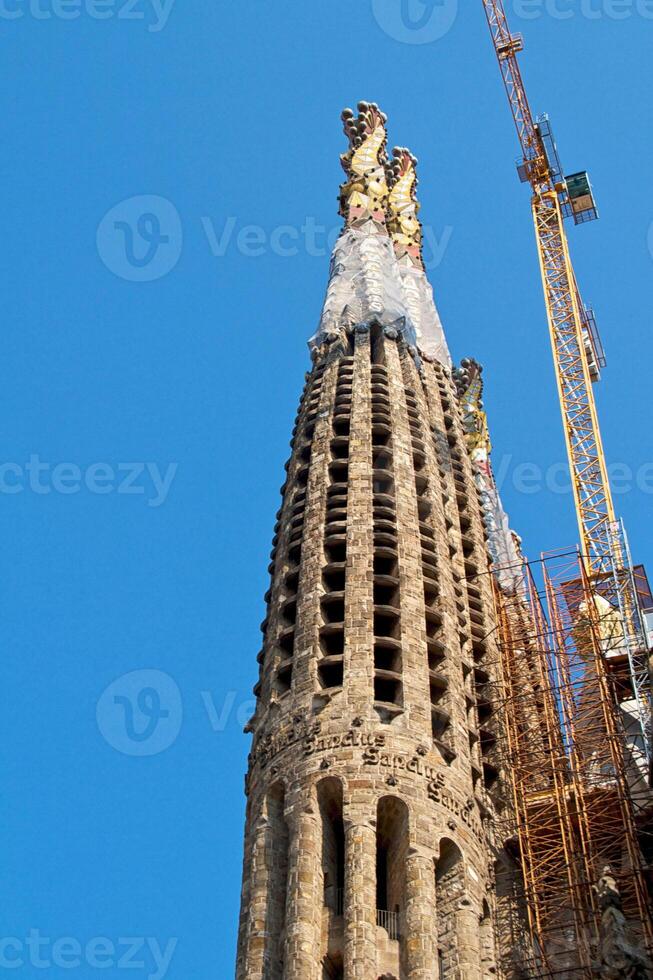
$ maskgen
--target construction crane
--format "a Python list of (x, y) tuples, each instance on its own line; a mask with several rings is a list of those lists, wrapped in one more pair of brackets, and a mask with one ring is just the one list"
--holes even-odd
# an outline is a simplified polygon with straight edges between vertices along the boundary
[(624, 634), (621, 654), (615, 652), (610, 663), (615, 671), (627, 664), (634, 704), (647, 761), (651, 764), (651, 716), (648, 648), (624, 525), (616, 518), (592, 385), (598, 380), (605, 362), (593, 311), (582, 303), (570, 255), (564, 221), (571, 216), (578, 225), (599, 217), (589, 179), (585, 172), (564, 176), (548, 116), (533, 117), (517, 58), (524, 46), (522, 35), (511, 33), (502, 0), (482, 0), (522, 151), (522, 159), (518, 164), (519, 179), (532, 185), (532, 210), (574, 498), (580, 534), (581, 556), (588, 579), (600, 597), (605, 580), (612, 577)]
[(645, 776), (651, 761), (651, 723), (648, 648), (626, 536), (615, 513), (592, 385), (599, 380), (605, 363), (593, 312), (581, 300), (564, 226), (566, 217), (580, 224), (598, 217), (590, 181), (584, 171), (565, 178), (548, 116), (533, 116), (518, 62), (524, 44), (521, 35), (511, 33), (502, 0), (482, 0), (522, 151), (518, 167), (519, 178), (532, 187), (532, 211), (580, 537), (580, 555), (547, 557), (542, 561), (546, 610), (528, 564), (524, 564), (524, 586), (508, 590), (495, 581), (505, 727), (505, 749), (515, 805), (517, 837), (532, 944), (529, 976), (593, 978), (605, 933), (599, 897), (607, 867), (614, 869), (626, 919), (643, 947), (653, 951), (653, 929), (640, 836), (651, 811)]

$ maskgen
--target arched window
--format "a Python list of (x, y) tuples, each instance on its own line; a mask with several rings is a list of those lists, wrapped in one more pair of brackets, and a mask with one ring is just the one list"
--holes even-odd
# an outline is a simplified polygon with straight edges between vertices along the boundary
[(323, 980), (343, 980), (344, 973), (341, 918), (344, 912), (345, 858), (345, 839), (343, 817), (343, 786), (339, 779), (330, 777), (319, 781), (317, 788), (317, 796), (321, 821), (321, 863), (323, 886), (324, 905), (329, 910), (328, 919), (328, 928), (323, 935), (322, 961), (323, 967)]
[(318, 784), (317, 791), (322, 827), (322, 868), (325, 905), (338, 915), (343, 915), (345, 860), (345, 845), (343, 815), (343, 790), (340, 780), (333, 778), (326, 778)]
[(400, 940), (401, 922), (405, 904), (405, 874), (409, 840), (408, 835), (408, 809), (402, 801), (393, 797), (385, 797), (379, 801), (377, 813), (377, 924), (386, 930), (390, 940)]

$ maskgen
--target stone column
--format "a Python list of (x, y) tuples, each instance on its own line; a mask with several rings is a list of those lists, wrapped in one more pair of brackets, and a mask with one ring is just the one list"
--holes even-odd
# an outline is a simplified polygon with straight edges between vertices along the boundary
[(352, 408), (350, 425), (347, 521), (347, 568), (345, 614), (345, 693), (351, 713), (362, 718), (370, 717), (374, 694), (373, 626), (373, 498), (371, 408), (371, 360), (369, 331), (359, 330), (355, 335)]
[(376, 830), (367, 823), (359, 822), (346, 822), (345, 869), (345, 940), (344, 973), (347, 980), (376, 980)]
[(425, 617), (424, 585), (422, 575), (422, 554), (412, 442), (407, 411), (405, 387), (397, 342), (385, 340), (385, 346), (390, 394), (393, 416), (393, 462), (395, 481), (395, 497), (401, 592), (401, 630), (404, 704), (413, 732), (430, 742), (432, 733)]
[(469, 898), (464, 898), (459, 901), (455, 914), (458, 960), (458, 974), (459, 980), (481, 980), (480, 953), (480, 921), (479, 916)]
[(484, 905), (484, 913), (481, 918), (479, 927), (481, 958), (481, 977), (485, 980), (493, 980), (497, 974), (495, 942), (493, 917), (489, 907), (486, 902)]
[[(484, 721), (483, 729), (499, 734), (500, 722), (496, 714), (498, 706), (504, 699), (499, 661), (499, 652), (495, 627), (494, 603), (491, 577), (488, 573), (490, 556), (487, 547), (482, 508), (471, 458), (467, 449), (461, 411), (457, 410), (445, 413), (445, 428), (453, 456), (453, 464), (462, 478), (467, 503), (461, 502), (459, 493), (454, 485), (460, 520), (468, 524), (463, 534), (463, 543), (467, 548), (465, 560), (467, 594), (474, 663), (487, 671), (490, 680), (483, 685), (483, 698), (491, 708), (491, 716)], [(436, 375), (444, 389), (439, 388), (442, 398), (440, 403), (454, 405), (458, 402), (456, 388), (450, 376), (445, 376), (440, 368), (436, 368)], [(498, 774), (502, 766), (503, 740), (499, 739), (495, 746), (482, 754), (482, 761), (491, 764)], [(506, 789), (501, 778), (495, 785), (484, 776), (485, 789), (491, 789), (494, 800), (506, 800)], [(478, 727), (478, 712), (474, 708), (476, 726)]]
[(323, 546), (327, 489), (329, 485), (328, 469), (330, 460), (329, 450), (335, 389), (338, 369), (338, 360), (330, 355), (323, 378), (318, 415), (312, 439), (310, 471), (307, 489), (297, 610), (297, 623), (295, 633), (295, 664), (293, 674), (293, 700), (294, 710), (309, 713), (315, 687), (315, 663), (319, 649), (321, 574), (324, 557)]
[(268, 895), (268, 878), (266, 864), (266, 845), (268, 833), (268, 822), (262, 813), (255, 825), (252, 834), (247, 912), (244, 953), (244, 968), (242, 976), (250, 980), (263, 980), (264, 974), (266, 943), (266, 922)]
[(409, 854), (406, 867), (405, 939), (404, 943), (407, 980), (434, 980), (437, 960), (435, 876), (433, 857), (414, 852)]
[(321, 980), (320, 966), (318, 962), (319, 940), (319, 928), (322, 910), (322, 898), (318, 893), (318, 874), (317, 863), (321, 848), (319, 820), (316, 811), (302, 807), (299, 811), (289, 813), (290, 838), (286, 919), (286, 933), (284, 967), (284, 980)]
[[(450, 447), (448, 442), (443, 396), (439, 386), (439, 374), (433, 364), (425, 363), (423, 367), (423, 383), (414, 382), (417, 399), (426, 418), (430, 419), (433, 434), (428, 440), (427, 453), (434, 486), (439, 486), (439, 493), (434, 494), (436, 543), (438, 548), (442, 594), (438, 604), (443, 618), (443, 631), (450, 654), (440, 667), (449, 680), (449, 692), (445, 703), (452, 716), (450, 739), (457, 756), (452, 765), (467, 778), (470, 794), (473, 788), (470, 765), (470, 755), (481, 772), (481, 759), (479, 746), (470, 747), (468, 711), (465, 700), (466, 693), (473, 697), (471, 675), (466, 678), (460, 668), (462, 662), (468, 665), (473, 663), (471, 631), (466, 583), (466, 576), (460, 517), (456, 501), (456, 488), (449, 459)], [(455, 403), (452, 396), (449, 402), (448, 412), (453, 414)]]

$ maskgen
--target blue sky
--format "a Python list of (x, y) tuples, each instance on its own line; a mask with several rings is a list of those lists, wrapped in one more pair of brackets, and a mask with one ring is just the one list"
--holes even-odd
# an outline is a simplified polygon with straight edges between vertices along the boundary
[[(577, 540), (571, 497), (546, 489), (564, 450), (526, 189), (513, 169), (518, 148), (480, 3), (412, 4), (413, 30), (404, 26), (396, 0), (159, 3), (137, 0), (1, 0), (6, 95), (2, 126), (4, 286), (2, 381), (2, 615), (5, 631), (4, 786), (5, 895), (0, 932), (2, 954), (18, 976), (95, 976), (121, 976), (131, 956), (134, 976), (225, 980), (232, 975), (239, 890), (247, 739), (241, 734), (255, 677), (272, 529), (298, 395), (309, 363), (305, 343), (319, 316), (328, 269), (326, 231), (337, 229), (341, 108), (363, 99), (378, 101), (388, 114), (391, 144), (409, 145), (420, 159), (422, 214), (433, 249), (430, 274), (455, 358), (473, 355), (485, 365), (487, 403), (506, 505), (530, 556)], [(597, 393), (608, 459), (621, 467), (617, 508), (626, 520), (635, 556), (653, 566), (649, 529), (653, 488), (650, 393), (653, 189), (650, 180), (653, 10), (645, 0), (507, 0), (514, 28), (527, 38), (522, 62), (534, 110), (550, 112), (566, 172), (590, 169), (602, 220), (569, 232), (581, 290), (595, 306), (610, 362)], [(124, 737), (131, 708), (141, 741)]]

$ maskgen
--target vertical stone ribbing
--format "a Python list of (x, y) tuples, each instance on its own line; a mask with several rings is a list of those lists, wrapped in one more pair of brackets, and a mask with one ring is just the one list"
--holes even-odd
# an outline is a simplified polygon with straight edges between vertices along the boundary
[(285, 920), (285, 896), (287, 876), (288, 843), (284, 812), (284, 794), (280, 784), (275, 784), (259, 809), (257, 821), (251, 821), (250, 859), (246, 874), (246, 895), (243, 902), (245, 917), (241, 928), (242, 940), (239, 950), (239, 969), (254, 980), (282, 980), (283, 963), (282, 936)]
[(310, 802), (297, 801), (295, 810), (289, 814), (290, 836), (286, 922), (285, 957), (283, 980), (321, 980), (317, 956), (319, 945), (319, 929), (321, 902), (317, 892), (317, 863), (321, 842), (319, 830), (320, 826), (315, 802), (311, 795)]
[(496, 955), (496, 946), (494, 932), (494, 926), (491, 909), (487, 901), (483, 903), (483, 909), (480, 922), (481, 975), (482, 980), (494, 980), (497, 974)]
[(424, 522), (432, 532), (438, 572), (428, 571), (429, 603), (441, 619), (441, 627), (428, 642), (429, 665), (432, 672), (433, 686), (431, 698), (436, 723), (442, 727), (439, 738), (455, 757), (450, 762), (469, 777), (469, 742), (465, 693), (465, 666), (468, 662), (463, 647), (466, 621), (463, 611), (464, 590), (460, 583), (463, 579), (464, 570), (458, 556), (462, 554), (459, 543), (460, 533), (456, 514), (451, 511), (453, 492), (446, 472), (440, 465), (438, 454), (439, 436), (444, 430), (443, 412), (431, 365), (423, 365), (421, 375), (412, 358), (404, 357), (402, 362), (405, 383), (417, 406), (416, 428), (421, 435), (426, 460), (424, 470), (428, 478), (430, 512), (424, 515)]
[(248, 975), (247, 964), (247, 952), (252, 939), (251, 919), (250, 914), (252, 890), (251, 885), (252, 870), (257, 849), (255, 834), (255, 825), (252, 815), (253, 805), (250, 797), (247, 807), (245, 844), (244, 848), (242, 885), (238, 935), (236, 970), (236, 977), (244, 977)]
[[(456, 727), (459, 734), (458, 743), (459, 751), (466, 742), (465, 756), (469, 756), (473, 781), (481, 786), (483, 774), (478, 728), (474, 678), (476, 650), (484, 650), (484, 632), (475, 625), (473, 630), (470, 616), (468, 572), (474, 573), (466, 562), (465, 553), (472, 521), (459, 502), (460, 492), (457, 484), (455, 467), (461, 465), (452, 455), (452, 451), (460, 456), (457, 447), (452, 445), (449, 429), (458, 406), (438, 365), (427, 364), (424, 369), (426, 379), (426, 392), (432, 419), (432, 432), (442, 489), (442, 496), (449, 546), (449, 569), (452, 580), (451, 596), (455, 605), (455, 613), (460, 654), (460, 664), (463, 671), (464, 698), (458, 698)], [(471, 474), (465, 488), (475, 497), (475, 488)], [(483, 540), (482, 527), (475, 526), (476, 533)], [(475, 590), (479, 587), (474, 582), (471, 589)], [(483, 568), (488, 569), (487, 558)]]
[(247, 943), (245, 954), (245, 967), (248, 976), (255, 980), (264, 980), (265, 970), (266, 937), (265, 933), (268, 893), (268, 878), (266, 866), (267, 834), (269, 830), (265, 816), (262, 814), (255, 828), (252, 847), (252, 865), (250, 873), (250, 887), (248, 900)]
[(407, 413), (406, 400), (398, 344), (393, 341), (385, 341), (385, 349), (393, 415), (393, 436), (396, 507), (399, 547), (399, 567), (401, 602), (401, 633), (404, 693), (404, 703), (411, 729), (428, 741), (431, 737), (431, 714), (430, 710), (428, 664), (426, 645), (424, 587), (422, 572), (422, 561), (416, 489), (416, 468)]
[(355, 336), (349, 454), (347, 530), (347, 574), (345, 608), (345, 691), (351, 715), (362, 718), (370, 715), (373, 696), (373, 591), (372, 586), (373, 564), (372, 491), (371, 391), (371, 356), (369, 331), (358, 331)]
[(322, 396), (323, 380), (326, 363), (317, 366), (307, 378), (293, 432), (292, 455), (286, 466), (287, 478), (282, 488), (283, 502), (278, 514), (269, 569), (272, 578), (271, 587), (266, 597), (268, 604), (266, 617), (261, 626), (264, 637), (263, 647), (259, 656), (261, 666), (259, 682), (254, 689), (258, 699), (257, 714), (270, 708), (291, 688), (293, 676), (299, 581), (312, 448), (312, 429), (315, 425)]
[(324, 558), (323, 530), (325, 522), (327, 488), (330, 458), (329, 449), (331, 416), (333, 412), (338, 364), (337, 358), (332, 357), (327, 360), (322, 379), (321, 394), (310, 434), (311, 460), (307, 489), (299, 583), (299, 599), (297, 605), (297, 625), (295, 639), (295, 663), (293, 679), (293, 699), (295, 708), (305, 712), (309, 712), (315, 687), (315, 665), (319, 648), (321, 569)]
[(456, 496), (461, 525), (463, 553), (465, 561), (467, 600), (473, 654), (478, 670), (474, 684), (475, 696), (474, 719), (478, 728), (485, 786), (499, 799), (503, 793), (503, 787), (495, 784), (500, 772), (500, 746), (497, 746), (496, 699), (501, 696), (498, 672), (498, 651), (494, 621), (494, 606), (483, 515), (471, 461), (467, 451), (461, 415), (457, 407), (455, 386), (440, 368), (439, 382), (444, 398), (453, 408), (444, 416), (451, 453)]
[(481, 964), (480, 937), (480, 917), (469, 898), (462, 898), (455, 915), (458, 952), (458, 972), (456, 980), (465, 980), (472, 976), (480, 976)]
[(434, 980), (434, 965), (437, 961), (436, 926), (437, 909), (435, 891), (434, 864), (432, 856), (414, 852), (409, 855), (406, 866), (406, 907), (405, 918), (407, 939), (406, 946), (407, 980)]
[(376, 851), (376, 836), (374, 828), (369, 822), (362, 822), (363, 815), (358, 808), (351, 807), (347, 815), (346, 840), (347, 863), (346, 868), (344, 923), (344, 975), (352, 980), (364, 980), (373, 975), (376, 961), (376, 875), (375, 871)]
[(322, 564), (322, 571), (319, 589), (321, 607), (316, 682), (317, 691), (313, 701), (314, 707), (323, 707), (342, 693), (344, 675), (345, 603), (347, 570), (347, 517), (349, 505), (348, 478), (353, 370), (353, 359), (338, 349), (333, 405), (326, 429), (328, 436), (323, 474), (326, 500), (326, 512), (324, 516), (324, 526), (319, 535)]

